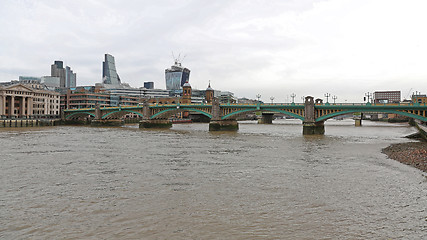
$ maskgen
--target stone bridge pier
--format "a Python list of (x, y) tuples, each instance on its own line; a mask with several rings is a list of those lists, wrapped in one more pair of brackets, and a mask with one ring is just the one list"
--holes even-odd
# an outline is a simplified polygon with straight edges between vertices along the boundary
[(362, 126), (363, 113), (361, 113), (360, 117), (356, 117), (355, 120), (355, 126)]
[(262, 113), (261, 117), (258, 121), (259, 124), (272, 124), (273, 119), (274, 115), (274, 113)]
[(315, 104), (313, 96), (309, 96), (305, 98), (304, 120), (303, 125), (303, 135), (323, 135), (325, 131), (324, 128), (324, 121), (316, 122), (315, 119)]
[(150, 119), (151, 115), (151, 113), (148, 102), (144, 100), (143, 105), (143, 118), (139, 123), (139, 128), (157, 128), (168, 129), (172, 127), (172, 122), (168, 119)]
[(237, 131), (238, 129), (238, 124), (237, 120), (233, 119), (226, 119), (228, 120), (221, 119), (221, 110), (219, 100), (218, 98), (214, 98), (212, 102), (212, 117), (209, 124), (209, 131)]
[(99, 105), (96, 105), (95, 108), (95, 117), (90, 123), (90, 125), (95, 127), (110, 126), (114, 127), (115, 126), (121, 126), (125, 124), (123, 119), (102, 119), (102, 113)]

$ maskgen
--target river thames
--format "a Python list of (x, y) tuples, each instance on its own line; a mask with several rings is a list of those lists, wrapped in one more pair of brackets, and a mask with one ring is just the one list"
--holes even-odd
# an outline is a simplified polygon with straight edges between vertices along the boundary
[(294, 120), (278, 120), (272, 125), (259, 125), (254, 122), (241, 122), (237, 133), (213, 133), (208, 131), (208, 124), (176, 124), (169, 130), (140, 130), (136, 124), (117, 128), (99, 128), (66, 126), (43, 128), (0, 129), (1, 162), (0, 175), (0, 239), (427, 239), (427, 176), (422, 171), (387, 158), (380, 150), (394, 143), (411, 141), (403, 137), (416, 131), (406, 124), (391, 124), (363, 121), (364, 127), (354, 127), (354, 120), (326, 121), (324, 136), (303, 136), (301, 122)]

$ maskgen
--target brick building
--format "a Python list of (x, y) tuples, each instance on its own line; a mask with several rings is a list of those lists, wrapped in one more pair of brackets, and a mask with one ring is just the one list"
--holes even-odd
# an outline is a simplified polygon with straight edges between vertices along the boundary
[(401, 91), (375, 91), (373, 95), (374, 103), (400, 103), (401, 99)]

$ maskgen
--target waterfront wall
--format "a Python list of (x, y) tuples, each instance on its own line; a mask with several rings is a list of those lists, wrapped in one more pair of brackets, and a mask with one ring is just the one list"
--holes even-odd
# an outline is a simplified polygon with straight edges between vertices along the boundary
[[(30, 127), (36, 127), (49, 126), (72, 125), (97, 125), (96, 123), (92, 124), (93, 121), (85, 120), (72, 120), (50, 119), (0, 119), (0, 128), (7, 128)], [(121, 122), (119, 123), (121, 124), (99, 124), (103, 126), (122, 125), (125, 123), (138, 123), (140, 119), (131, 119), (127, 120), (116, 120)]]
[(0, 120), (0, 128), (4, 128), (27, 127), (32, 127), (51, 126), (56, 126), (61, 124), (61, 120), (57, 119), (3, 119), (5, 120)]
[(415, 122), (415, 126), (418, 130), (421, 137), (422, 138), (426, 141), (427, 141), (427, 126), (424, 125), (420, 122), (422, 121), (416, 120)]

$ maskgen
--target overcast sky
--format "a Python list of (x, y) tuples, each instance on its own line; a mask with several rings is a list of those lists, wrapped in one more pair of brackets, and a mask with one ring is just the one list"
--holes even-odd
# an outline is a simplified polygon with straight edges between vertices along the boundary
[(105, 52), (115, 56), (117, 69), (122, 81), (134, 87), (143, 86), (143, 81), (153, 81), (156, 88), (165, 88), (164, 70), (173, 64), (172, 52), (186, 56), (182, 64), (191, 70), (190, 81), (193, 88), (206, 89), (209, 79), (214, 89), (233, 91), (237, 97), (255, 98), (255, 94), (261, 94), (262, 100), (270, 102), (270, 97), (275, 96), (275, 102), (290, 101), (290, 94), (295, 93), (297, 102), (302, 102), (301, 97), (309, 95), (323, 98), (326, 92), (338, 97), (337, 102), (360, 102), (366, 92), (385, 90), (401, 90), (403, 98), (416, 91), (427, 93), (427, 0), (244, 0), (240, 1), (222, 0), (160, 0), (152, 1), (130, 0), (76, 0), (70, 1), (48, 0), (0, 0), (0, 82), (9, 81), (20, 76), (41, 76), (50, 75), (50, 66), (54, 60), (62, 60), (76, 72), (78, 85), (94, 85), (102, 80), (102, 63)]

